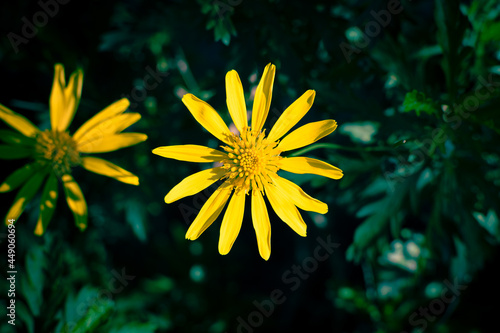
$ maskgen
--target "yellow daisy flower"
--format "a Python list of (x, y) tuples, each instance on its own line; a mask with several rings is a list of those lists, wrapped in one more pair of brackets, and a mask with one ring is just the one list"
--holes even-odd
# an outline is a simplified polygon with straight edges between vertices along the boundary
[(223, 165), (198, 172), (184, 179), (165, 196), (165, 203), (171, 203), (184, 197), (196, 194), (221, 179), (225, 180), (211, 196), (204, 205), (186, 233), (186, 239), (195, 240), (217, 219), (229, 199), (229, 203), (221, 225), (218, 251), (223, 255), (228, 254), (239, 233), (244, 213), (246, 194), (251, 194), (251, 215), (261, 257), (267, 261), (270, 256), (270, 239), (271, 231), (269, 217), (263, 196), (266, 196), (276, 214), (296, 232), (305, 238), (307, 227), (297, 208), (324, 214), (328, 211), (328, 205), (311, 197), (295, 184), (281, 177), (276, 173), (280, 169), (299, 174), (309, 173), (336, 179), (342, 178), (343, 174), (340, 169), (320, 160), (304, 157), (281, 157), (281, 153), (309, 145), (331, 133), (337, 128), (336, 120), (325, 120), (307, 124), (295, 130), (279, 141), (310, 109), (315, 97), (315, 90), (308, 90), (285, 110), (266, 137), (263, 127), (269, 111), (275, 74), (275, 66), (268, 63), (256, 91), (252, 111), (251, 125), (249, 128), (243, 89), (239, 76), (233, 69), (226, 74), (226, 85), (227, 105), (231, 117), (240, 135), (232, 134), (220, 116), (210, 105), (191, 94), (184, 95), (182, 101), (197, 121), (213, 135), (225, 144), (222, 151), (198, 145), (183, 145), (159, 147), (152, 152), (163, 157), (192, 162), (217, 162)]
[(142, 117), (137, 113), (124, 113), (130, 104), (126, 98), (119, 100), (98, 113), (84, 124), (71, 136), (67, 130), (75, 114), (80, 100), (84, 73), (80, 69), (73, 73), (66, 84), (63, 64), (55, 64), (55, 74), (50, 99), (50, 111), (51, 129), (41, 130), (21, 115), (0, 104), (0, 119), (19, 132), (0, 130), (0, 140), (7, 144), (0, 144), (1, 159), (17, 159), (30, 157), (34, 160), (9, 175), (0, 186), (0, 192), (8, 192), (21, 187), (6, 217), (6, 224), (10, 219), (17, 220), (27, 204), (34, 196), (47, 177), (41, 196), (40, 213), (35, 230), (35, 235), (41, 235), (45, 232), (54, 212), (58, 195), (58, 179), (62, 182), (68, 206), (73, 213), (76, 225), (83, 231), (87, 225), (87, 205), (81, 189), (71, 175), (71, 168), (80, 165), (91, 172), (110, 177), (127, 184), (138, 185), (139, 181), (137, 176), (104, 159), (82, 155), (88, 153), (105, 153), (137, 144), (147, 139), (147, 135), (140, 133), (120, 133), (125, 129), (138, 121)]

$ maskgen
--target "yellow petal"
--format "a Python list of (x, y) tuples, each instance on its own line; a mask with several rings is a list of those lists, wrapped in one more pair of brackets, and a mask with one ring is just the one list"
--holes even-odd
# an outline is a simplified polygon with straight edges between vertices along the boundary
[(66, 88), (64, 92), (65, 94), (65, 99), (66, 103), (64, 111), (61, 115), (58, 125), (57, 129), (60, 131), (66, 131), (74, 117), (80, 101), (83, 81), (83, 71), (79, 69), (72, 74), (69, 80), (68, 86)]
[(245, 105), (244, 93), (240, 78), (238, 74), (235, 70), (230, 70), (226, 75), (225, 83), (226, 85), (226, 100), (229, 112), (234, 123), (239, 132), (242, 133), (244, 128), (248, 126), (246, 104)]
[(262, 77), (256, 90), (255, 95), (252, 112), (252, 130), (260, 131), (262, 128), (265, 122), (269, 112), (273, 89), (276, 67), (270, 63), (265, 67)]
[(175, 159), (183, 161), (194, 162), (219, 162), (223, 160), (228, 158), (227, 154), (218, 150), (203, 146), (197, 145), (177, 145), (173, 146), (167, 146), (155, 148), (152, 152), (157, 155), (167, 158)]
[(283, 196), (281, 192), (272, 184), (265, 184), (265, 192), (272, 207), (278, 216), (287, 224), (298, 234), (303, 237), (307, 236), (306, 235), (307, 227), (295, 205), (289, 200), (287, 196)]
[(139, 185), (139, 181), (138, 177), (126, 170), (106, 160), (94, 157), (83, 157), (81, 165), (87, 170), (95, 173), (113, 178), (121, 182), (133, 185)]
[(10, 222), (8, 221), (17, 220), (24, 210), (25, 207), (27, 203), (27, 201), (25, 197), (21, 197), (19, 198), (14, 200), (14, 202), (8, 212), (5, 219), (5, 223), (7, 226)]
[(101, 153), (113, 151), (134, 145), (144, 141), (147, 139), (147, 135), (140, 133), (123, 133), (119, 134), (115, 134), (101, 137), (96, 137), (92, 140), (79, 143), (77, 146), (78, 151), (84, 153)]
[(313, 143), (330, 134), (337, 128), (337, 124), (335, 120), (325, 120), (307, 124), (295, 130), (282, 139), (277, 148), (282, 151), (287, 151), (303, 147)]
[(227, 182), (225, 182), (213, 193), (205, 203), (202, 208), (193, 222), (190, 226), (186, 234), (186, 239), (193, 240), (197, 239), (217, 218), (220, 214), (224, 207), (231, 193), (233, 187)]
[(65, 97), (64, 90), (66, 85), (65, 81), (65, 77), (64, 68), (62, 64), (56, 64), (54, 67), (54, 76), (52, 88), (49, 102), (50, 108), (50, 115), (51, 125), (52, 129), (57, 129), (59, 121), (65, 108), (65, 100), (64, 102)]
[(35, 137), (39, 130), (36, 126), (31, 123), (28, 119), (4, 106), (4, 105), (0, 104), (0, 119), (1, 119), (10, 126), (18, 131), (24, 135), (28, 137)]
[(229, 253), (238, 235), (241, 228), (245, 207), (245, 199), (246, 195), (241, 191), (238, 193), (233, 195), (230, 201), (227, 209), (224, 216), (221, 227), (220, 232), (219, 243), (218, 247), (220, 255), (225, 255)]
[(120, 114), (102, 121), (97, 125), (90, 129), (80, 137), (78, 138), (77, 143), (88, 141), (91, 141), (96, 138), (101, 138), (104, 136), (120, 133), (125, 129), (138, 121), (142, 116), (138, 113), (127, 113), (123, 114)]
[(66, 197), (67, 204), (73, 213), (74, 218), (76, 226), (82, 231), (86, 230), (87, 224), (87, 205), (83, 194), (78, 184), (71, 175), (67, 174), (62, 176), (62, 179)]
[(328, 205), (310, 196), (302, 190), (299, 186), (292, 182), (286, 179), (276, 175), (272, 175), (271, 177), (279, 191), (284, 195), (282, 196), (287, 196), (293, 203), (295, 205), (303, 210), (316, 212), (322, 214), (326, 214), (328, 211)]
[(40, 213), (34, 233), (39, 236), (43, 235), (52, 217), (55, 210), (58, 196), (58, 182), (57, 177), (55, 173), (51, 173), (44, 187), (41, 198), (40, 209)]
[(315, 174), (334, 179), (339, 179), (343, 177), (342, 170), (336, 167), (325, 162), (319, 160), (306, 157), (292, 157), (281, 159), (278, 163), (279, 168), (293, 173), (302, 174)]
[(187, 177), (174, 187), (170, 191), (165, 197), (165, 203), (171, 203), (184, 197), (192, 195), (197, 193), (203, 190), (214, 183), (225, 175), (226, 170), (221, 167), (217, 167), (198, 172)]
[(8, 220), (11, 219), (17, 220), (24, 210), (27, 203), (31, 200), (38, 190), (42, 184), (47, 174), (47, 169), (43, 169), (35, 173), (21, 188), (17, 194), (14, 200), (13, 204), (9, 210), (6, 216), (5, 222), (8, 224)]
[(66, 87), (64, 67), (60, 64), (55, 64), (55, 73), (50, 100), (51, 122), (52, 129), (60, 131), (66, 131), (74, 116), (80, 100), (83, 80), (83, 73), (81, 69), (79, 69), (72, 74)]
[(126, 111), (130, 104), (129, 100), (125, 98), (117, 101), (107, 107), (95, 115), (87, 121), (74, 133), (73, 138), (75, 141), (79, 141), (87, 132), (104, 121), (113, 118), (118, 115)]
[(271, 229), (270, 222), (265, 202), (260, 191), (253, 191), (252, 195), (251, 204), (252, 219), (254, 228), (256, 233), (257, 241), (260, 255), (263, 259), (268, 260), (270, 256), (271, 252), (271, 246), (270, 242), (271, 236)]
[(276, 122), (270, 132), (268, 138), (269, 141), (276, 141), (288, 132), (309, 110), (313, 104), (315, 96), (315, 90), (308, 90), (300, 97), (295, 101), (287, 108)]
[(183, 102), (197, 121), (208, 131), (217, 138), (222, 141), (228, 144), (231, 144), (231, 142), (228, 138), (232, 136), (232, 135), (227, 126), (223, 120), (217, 112), (207, 103), (199, 99), (191, 94), (186, 94), (182, 99)]

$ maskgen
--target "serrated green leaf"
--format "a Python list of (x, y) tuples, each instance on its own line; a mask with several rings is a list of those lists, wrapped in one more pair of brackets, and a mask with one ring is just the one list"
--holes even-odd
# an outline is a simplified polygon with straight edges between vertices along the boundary
[[(398, 184), (394, 191), (377, 203), (378, 203), (378, 209), (374, 210), (375, 205), (371, 206), (370, 210), (374, 211), (372, 215), (365, 219), (355, 230), (353, 243), (346, 254), (347, 259), (357, 261), (363, 251), (367, 251), (372, 244), (386, 231), (392, 217), (398, 213), (404, 198), (405, 198), (410, 187), (414, 185), (414, 176), (406, 181)], [(401, 221), (399, 215), (398, 218), (395, 222), (400, 224)], [(394, 226), (390, 226), (395, 230), (401, 227), (394, 228)]]
[(418, 117), (422, 111), (428, 114), (433, 114), (437, 113), (437, 104), (431, 99), (426, 97), (424, 93), (419, 92), (416, 90), (411, 91), (413, 92), (408, 92), (405, 96), (403, 103), (403, 111), (406, 112), (415, 111)]

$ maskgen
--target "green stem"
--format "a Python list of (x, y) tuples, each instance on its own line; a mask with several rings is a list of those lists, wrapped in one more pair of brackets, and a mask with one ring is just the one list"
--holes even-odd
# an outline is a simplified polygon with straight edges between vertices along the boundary
[(318, 144), (312, 145), (302, 149), (289, 155), (291, 157), (296, 157), (313, 150), (322, 148), (331, 149), (362, 152), (377, 151), (389, 151), (393, 149), (394, 148), (386, 147), (347, 147), (335, 144), (324, 143), (320, 143)]

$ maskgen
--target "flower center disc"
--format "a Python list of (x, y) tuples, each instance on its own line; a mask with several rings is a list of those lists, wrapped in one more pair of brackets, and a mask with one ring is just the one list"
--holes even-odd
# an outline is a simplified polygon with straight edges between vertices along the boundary
[(259, 158), (256, 153), (255, 149), (247, 149), (249, 148), (242, 150), (239, 156), (238, 160), (242, 170), (241, 172), (245, 173), (245, 176), (249, 176), (250, 174), (254, 174), (258, 172), (260, 164), (259, 162)]
[(274, 149), (278, 143), (268, 141), (265, 137), (265, 133), (252, 131), (250, 128), (245, 128), (239, 136), (234, 135), (230, 138), (231, 142), (230, 146), (224, 146), (222, 147), (228, 154), (229, 159), (222, 161), (223, 168), (227, 170), (226, 176), (235, 187), (237, 191), (244, 190), (246, 194), (251, 190), (256, 190), (263, 191), (263, 182), (272, 182), (268, 174), (272, 172), (276, 173), (278, 169), (276, 163), (281, 158), (278, 151)]
[(46, 165), (51, 165), (56, 174), (59, 176), (70, 173), (72, 166), (78, 165), (81, 161), (76, 145), (76, 143), (67, 132), (61, 132), (57, 131), (45, 130), (38, 135), (36, 139), (35, 152), (36, 150), (36, 158), (39, 163)]

